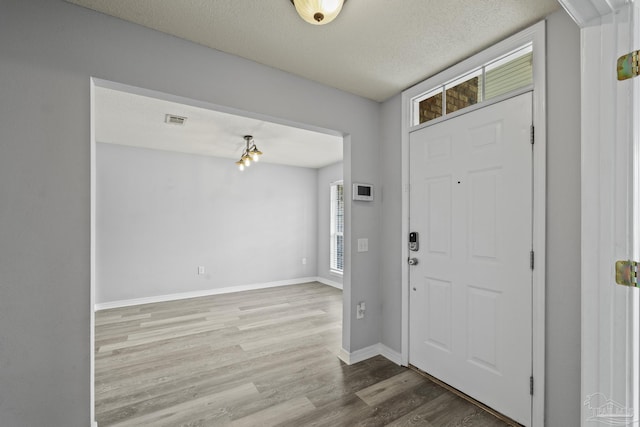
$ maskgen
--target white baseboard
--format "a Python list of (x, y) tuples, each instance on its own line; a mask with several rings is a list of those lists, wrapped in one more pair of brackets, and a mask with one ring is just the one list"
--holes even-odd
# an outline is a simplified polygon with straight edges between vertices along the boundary
[(94, 311), (145, 304), (162, 302), (222, 294), (269, 288), (273, 287), (294, 285), (312, 282), (316, 281), (320, 281), (318, 277), (306, 277), (302, 278), (292, 279), (286, 280), (229, 287), (209, 289), (205, 290), (171, 294), (147, 297), (116, 301), (100, 303), (95, 304)]
[(342, 361), (349, 365), (357, 363), (378, 355), (381, 355), (394, 363), (401, 365), (401, 357), (399, 353), (381, 343), (378, 343), (350, 353), (344, 349), (340, 349), (339, 357)]
[(319, 282), (338, 289), (343, 290), (343, 284), (340, 283), (323, 277), (316, 277), (315, 280)]
[(381, 343), (378, 344), (378, 345), (380, 349), (380, 354), (392, 362), (400, 366), (402, 366), (402, 360), (401, 355), (400, 353)]

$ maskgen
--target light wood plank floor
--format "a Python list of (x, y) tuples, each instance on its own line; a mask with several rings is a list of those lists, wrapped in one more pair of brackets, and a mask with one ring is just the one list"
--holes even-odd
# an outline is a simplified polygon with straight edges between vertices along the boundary
[(341, 343), (342, 291), (315, 282), (306, 284), (99, 311), (96, 315), (96, 413), (99, 426), (292, 426), (465, 426), (488, 427), (508, 425), (413, 371), (398, 366), (379, 356), (348, 367), (337, 358)]

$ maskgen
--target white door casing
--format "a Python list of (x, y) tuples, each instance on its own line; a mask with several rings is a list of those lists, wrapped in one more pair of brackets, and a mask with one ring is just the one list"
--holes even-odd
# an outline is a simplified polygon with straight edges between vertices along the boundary
[(532, 96), (530, 92), (412, 132), (410, 136), (410, 228), (420, 236), (420, 250), (409, 255), (418, 259), (418, 264), (410, 267), (410, 319), (409, 362), (432, 375), (525, 425), (531, 425), (531, 399), (529, 381), (532, 371), (532, 276), (529, 257), (532, 246), (532, 147), (530, 137), (532, 118)]
[(640, 425), (640, 385), (639, 290), (615, 285), (615, 260), (639, 259), (640, 224), (640, 78), (616, 81), (616, 58), (640, 48), (640, 4), (636, 2), (593, 0), (560, 0), (564, 7), (581, 27), (581, 159), (581, 222), (582, 226), (581, 239), (581, 312), (581, 426)]

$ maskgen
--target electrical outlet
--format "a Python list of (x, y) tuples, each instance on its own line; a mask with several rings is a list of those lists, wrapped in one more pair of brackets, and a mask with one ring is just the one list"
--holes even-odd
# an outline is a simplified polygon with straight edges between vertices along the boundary
[(361, 238), (357, 240), (357, 251), (360, 252), (368, 252), (368, 238)]
[(205, 267), (203, 266), (198, 266), (198, 275), (204, 275), (205, 273)]
[(363, 319), (365, 314), (366, 306), (365, 307), (365, 302), (360, 302), (357, 304), (356, 311), (356, 319)]

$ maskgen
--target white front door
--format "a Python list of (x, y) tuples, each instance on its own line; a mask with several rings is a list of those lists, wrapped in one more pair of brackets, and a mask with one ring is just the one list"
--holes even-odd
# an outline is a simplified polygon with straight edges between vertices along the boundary
[(532, 367), (532, 278), (530, 254), (532, 247), (532, 147), (530, 140), (532, 117), (532, 94), (527, 93), (415, 131), (410, 136), (410, 231), (419, 233), (419, 250), (408, 254), (419, 263), (410, 267), (410, 320), (409, 363), (524, 425), (530, 425), (531, 413), (530, 379)]

